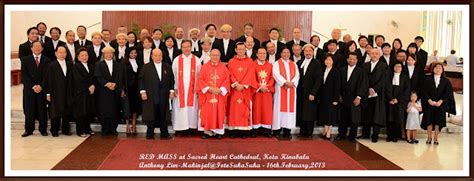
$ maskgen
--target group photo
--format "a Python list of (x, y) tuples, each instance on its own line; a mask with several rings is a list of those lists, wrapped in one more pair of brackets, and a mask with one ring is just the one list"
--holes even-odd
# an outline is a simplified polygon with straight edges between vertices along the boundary
[[(34, 169), (41, 175), (60, 176), (70, 170), (70, 175), (86, 176), (75, 171), (82, 170), (91, 175), (130, 176), (173, 176), (177, 174), (164, 170), (182, 171), (183, 175), (214, 175), (213, 171), (233, 171), (229, 175), (242, 176), (252, 169), (255, 176), (271, 173), (281, 176), (321, 176), (335, 174), (324, 171), (368, 171), (350, 174), (375, 175), (388, 171), (394, 175), (405, 175), (404, 171), (415, 171), (412, 176), (440, 174), (453, 176), (467, 174), (469, 155), (469, 113), (465, 111), (469, 98), (469, 18), (468, 6), (393, 6), (328, 6), (270, 6), (269, 10), (262, 7), (199, 6), (201, 10), (188, 11), (189, 6), (97, 6), (80, 6), (64, 5), (62, 10), (38, 10), (33, 6), (11, 5), (5, 13), (6, 46), (5, 53), (5, 114), (5, 168), (12, 176)], [(160, 172), (140, 172), (154, 170)]]

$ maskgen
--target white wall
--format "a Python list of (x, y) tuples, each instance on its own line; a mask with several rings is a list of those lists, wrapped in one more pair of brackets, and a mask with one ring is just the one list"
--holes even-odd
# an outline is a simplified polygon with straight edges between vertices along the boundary
[[(11, 20), (12, 24), (11, 29), (11, 43), (12, 51), (18, 51), (18, 45), (27, 41), (27, 37), (26, 32), (28, 28), (35, 26), (39, 22), (45, 22), (48, 28), (46, 33), (49, 37), (49, 28), (54, 27), (59, 27), (62, 33), (60, 39), (65, 41), (64, 35), (67, 30), (71, 30), (76, 31), (76, 27), (81, 24), (87, 27), (102, 21), (102, 11), (94, 11), (78, 12), (74, 11), (70, 12), (64, 11), (17, 11), (11, 13)], [(95, 31), (101, 31), (102, 25), (100, 24), (87, 29), (88, 36), (86, 35), (87, 39), (90, 39), (89, 35)]]
[[(365, 35), (372, 34), (381, 34), (385, 36), (387, 42), (392, 43), (393, 39), (398, 38), (402, 40), (403, 47), (405, 50), (409, 43), (413, 41), (414, 37), (420, 34), (422, 22), (421, 21), (423, 11), (343, 11), (339, 12), (331, 11), (313, 11), (312, 24), (312, 29), (317, 31), (330, 38), (332, 29), (335, 28), (343, 28), (341, 39), (342, 41), (342, 36), (346, 34), (350, 34), (353, 40), (357, 41), (359, 34)], [(398, 28), (394, 28), (390, 22), (393, 20), (398, 22)], [(321, 37), (321, 42), (326, 42), (328, 39)]]

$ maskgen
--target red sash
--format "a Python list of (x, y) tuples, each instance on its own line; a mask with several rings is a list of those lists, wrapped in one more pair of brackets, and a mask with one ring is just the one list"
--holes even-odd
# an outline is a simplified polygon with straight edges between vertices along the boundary
[[(286, 77), (286, 70), (283, 62), (282, 59), (278, 60), (280, 74), (287, 79), (285, 80), (291, 81), (295, 76), (296, 67), (295, 66), (293, 63), (289, 63), (290, 73), (290, 78)], [(288, 102), (287, 93), (288, 89), (283, 87), (281, 87), (280, 90), (281, 91), (280, 110), (282, 112), (288, 112), (288, 111), (287, 104), (288, 106), (287, 100)], [(295, 92), (295, 88), (289, 88), (290, 92), (290, 108), (289, 112), (294, 112), (294, 105), (295, 99), (294, 101)]]
[[(191, 72), (190, 74), (191, 76), (189, 85), (187, 105), (189, 107), (193, 106), (194, 102), (194, 91), (195, 79), (195, 75), (196, 69), (195, 71), (196, 64), (196, 60), (194, 55), (190, 55), (192, 56), (191, 61)], [(183, 67), (183, 58), (181, 54), (179, 57), (178, 67), (178, 71), (179, 77), (178, 84), (180, 104), (180, 108), (181, 108), (185, 107), (184, 98), (184, 92)]]

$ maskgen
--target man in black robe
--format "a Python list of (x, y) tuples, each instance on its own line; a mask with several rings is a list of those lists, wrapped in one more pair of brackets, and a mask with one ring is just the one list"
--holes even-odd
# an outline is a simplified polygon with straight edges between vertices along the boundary
[(124, 88), (124, 71), (123, 64), (115, 62), (113, 59), (114, 52), (115, 50), (111, 47), (105, 47), (102, 51), (104, 61), (100, 61), (95, 64), (95, 76), (97, 83), (97, 115), (102, 125), (102, 135), (113, 134), (117, 134), (116, 128), (117, 129), (120, 118), (120, 111), (121, 99), (124, 95), (123, 86)]
[(416, 54), (418, 58), (419, 57), (416, 61), (417, 66), (420, 68), (420, 71), (423, 71), (423, 74), (425, 69), (428, 57), (428, 53), (424, 50), (421, 47), (424, 42), (424, 38), (420, 36), (418, 36), (414, 39), (417, 46), (417, 50)]
[(79, 39), (74, 42), (77, 49), (81, 47), (85, 47), (89, 45), (92, 45), (92, 43), (91, 41), (86, 39), (87, 30), (85, 26), (83, 25), (79, 25), (76, 30), (77, 35)]
[(298, 69), (300, 73), (300, 77), (297, 89), (297, 108), (296, 112), (297, 120), (297, 124), (301, 127), (299, 136), (307, 137), (311, 137), (313, 133), (315, 121), (317, 120), (317, 105), (316, 96), (320, 87), (322, 83), (322, 72), (321, 67), (318, 61), (313, 58), (314, 46), (307, 44), (303, 48), (305, 58), (297, 62)]
[(67, 135), (71, 135), (69, 122), (72, 116), (71, 107), (72, 99), (70, 87), (71, 79), (72, 63), (66, 62), (65, 58), (67, 54), (64, 47), (60, 46), (56, 51), (57, 60), (51, 62), (48, 67), (46, 76), (45, 80), (45, 87), (46, 99), (49, 104), (49, 115), (51, 119), (51, 132), (53, 137), (58, 137), (59, 129), (61, 125), (61, 130), (62, 134)]
[(169, 99), (175, 96), (174, 89), (174, 77), (172, 69), (170, 65), (162, 62), (162, 52), (159, 48), (152, 51), (152, 56), (153, 62), (144, 65), (139, 75), (139, 88), (141, 96), (143, 110), (142, 117), (147, 126), (146, 139), (154, 139), (154, 130), (156, 126), (160, 127), (160, 134), (161, 138), (169, 139), (171, 137), (168, 132), (166, 118), (167, 111), (169, 111)]
[(342, 100), (341, 107), (341, 118), (338, 124), (338, 130), (339, 134), (336, 138), (341, 140), (346, 138), (348, 126), (350, 128), (348, 140), (354, 143), (356, 142), (355, 138), (357, 133), (358, 126), (361, 121), (361, 101), (367, 98), (368, 92), (368, 80), (367, 75), (362, 68), (356, 66), (358, 62), (357, 56), (358, 57), (357, 53), (350, 52), (347, 59), (348, 65), (343, 67), (340, 69), (341, 75), (341, 96)]
[(323, 49), (325, 52), (329, 52), (328, 45), (329, 45), (329, 41), (331, 41), (333, 39), (336, 40), (337, 47), (337, 51), (344, 52), (346, 52), (346, 43), (342, 42), (344, 41), (339, 41), (341, 38), (341, 29), (336, 28), (332, 30), (331, 35), (332, 39), (331, 38), (328, 42), (324, 43), (323, 48)]
[[(95, 32), (91, 35), (92, 45), (85, 46), (87, 47), (89, 58), (88, 62), (94, 64), (100, 61), (100, 60), (102, 56), (102, 50), (105, 46), (105, 45), (102, 40), (102, 34), (98, 32)], [(118, 58), (117, 56), (116, 58)]]
[(44, 89), (44, 78), (46, 75), (46, 71), (47, 67), (51, 60), (45, 56), (40, 53), (43, 51), (42, 43), (37, 40), (31, 42), (30, 48), (33, 53), (29, 55), (25, 56), (21, 58), (21, 71), (22, 69), (21, 78), (24, 86), (23, 91), (23, 108), (25, 116), (25, 131), (22, 135), (22, 137), (26, 137), (33, 134), (35, 127), (35, 120), (39, 120), (39, 130), (43, 136), (47, 136), (47, 118)]
[[(386, 94), (390, 95), (387, 89), (388, 75), (388, 67), (386, 63), (379, 61), (380, 56), (380, 52), (375, 50), (370, 52), (371, 61), (363, 64), (363, 70), (367, 73), (369, 81), (369, 87), (368, 91), (369, 93), (367, 103), (363, 110), (365, 117), (363, 120), (363, 132), (361, 138), (367, 139), (371, 138), (374, 143), (378, 141), (378, 137), (381, 127), (386, 127)], [(371, 130), (372, 128), (372, 134), (370, 137)]]
[(231, 38), (232, 27), (228, 24), (224, 24), (220, 29), (223, 36), (223, 37), (224, 38), (215, 40), (215, 41), (212, 45), (212, 49), (218, 49), (221, 53), (221, 61), (225, 63), (226, 63), (235, 56), (236, 41), (235, 41), (229, 38)]
[[(333, 67), (338, 68), (338, 69), (347, 65), (347, 61), (345, 59), (344, 61), (343, 51), (337, 49), (338, 44), (336, 39), (332, 39), (327, 42), (327, 45), (328, 51), (326, 52), (333, 55)], [(322, 68), (325, 69), (324, 60), (323, 58), (321, 61)]]
[(366, 36), (362, 35), (360, 37), (359, 35), (358, 41), (360, 46), (361, 47), (357, 48), (356, 52), (358, 55), (358, 59), (357, 66), (360, 67), (364, 64), (367, 57), (368, 56), (367, 45), (369, 45), (368, 42), (368, 38)]
[[(262, 47), (267, 47), (267, 44), (270, 42), (272, 42), (274, 45), (276, 51), (276, 55), (279, 57), (282, 51), (285, 46), (285, 44), (280, 41), (280, 30), (277, 28), (271, 28), (269, 31), (269, 37), (270, 39), (266, 41), (262, 42)], [(286, 48), (290, 48), (292, 47), (288, 47)], [(276, 62), (278, 60), (277, 58)]]
[[(296, 44), (301, 46), (302, 47), (306, 44), (308, 44), (305, 41), (301, 40), (301, 29), (297, 27), (293, 28), (293, 34), (292, 32), (293, 37), (294, 38), (286, 43), (286, 47), (290, 48), (290, 49)], [(291, 57), (295, 56), (293, 51), (289, 51), (291, 52)], [(304, 56), (304, 52), (301, 52), (301, 56)]]
[(27, 33), (28, 39), (26, 42), (19, 45), (19, 49), (18, 56), (20, 59), (20, 61), (23, 57), (28, 56), (32, 54), (32, 49), (31, 51), (32, 46), (31, 45), (33, 41), (37, 41), (38, 39), (38, 30), (36, 27), (32, 27), (27, 30)]
[(66, 43), (60, 40), (61, 30), (57, 27), (52, 27), (50, 30), (51, 39), (44, 44), (45, 50), (45, 54), (53, 61), (57, 59), (57, 58), (55, 55), (56, 49), (61, 46), (65, 46), (66, 44)]

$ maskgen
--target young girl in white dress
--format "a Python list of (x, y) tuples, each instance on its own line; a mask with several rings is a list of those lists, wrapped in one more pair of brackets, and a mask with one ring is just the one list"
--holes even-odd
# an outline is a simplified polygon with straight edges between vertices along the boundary
[(417, 101), (418, 99), (416, 92), (412, 91), (410, 97), (410, 102), (409, 102), (406, 110), (407, 112), (406, 128), (407, 130), (407, 142), (411, 144), (417, 143), (419, 142), (416, 138), (416, 130), (421, 129), (420, 126), (420, 114), (419, 114), (422, 110), (422, 108), (421, 103)]

